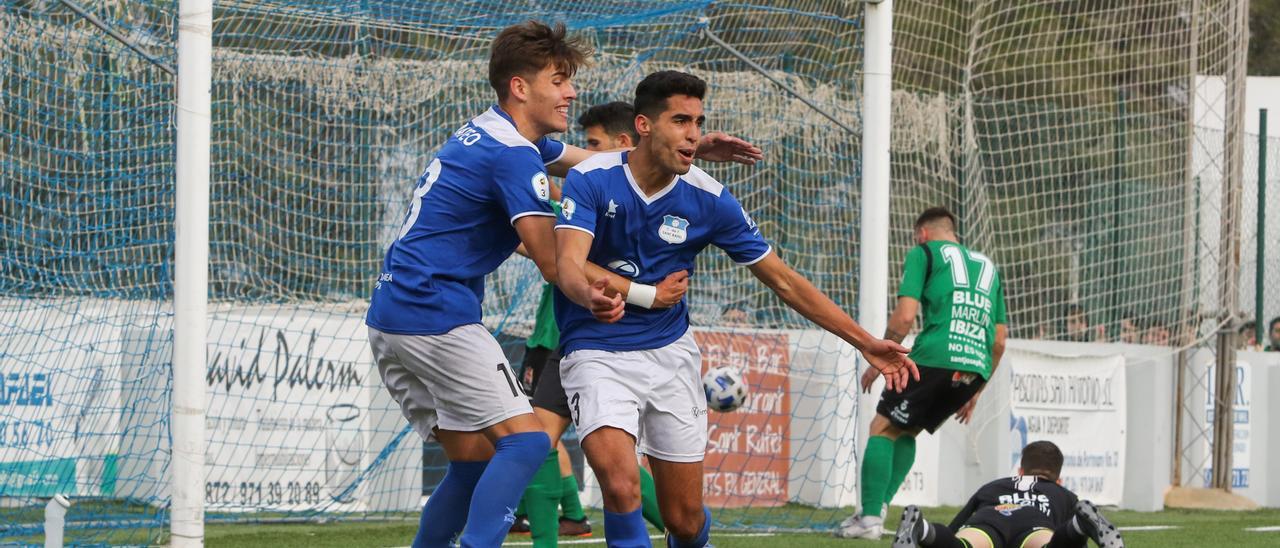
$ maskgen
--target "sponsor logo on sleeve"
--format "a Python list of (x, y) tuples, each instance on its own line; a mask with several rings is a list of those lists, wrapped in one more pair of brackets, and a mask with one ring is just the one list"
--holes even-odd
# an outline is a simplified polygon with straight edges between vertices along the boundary
[(564, 196), (561, 202), (561, 212), (565, 220), (571, 220), (576, 210), (576, 202), (570, 197)]
[(538, 172), (533, 177), (531, 181), (534, 192), (538, 199), (545, 202), (550, 201), (550, 185), (549, 180), (546, 174), (542, 172)]
[(759, 233), (759, 229), (757, 224), (745, 209), (746, 208), (742, 208), (742, 213), (745, 221), (748, 227), (752, 232), (757, 234)]

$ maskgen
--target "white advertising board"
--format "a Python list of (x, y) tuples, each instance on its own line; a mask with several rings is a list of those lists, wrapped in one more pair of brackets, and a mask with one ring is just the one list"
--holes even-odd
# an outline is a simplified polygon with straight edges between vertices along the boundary
[(367, 465), (368, 419), (372, 367), (362, 318), (350, 315), (262, 314), (247, 312), (215, 314), (209, 323), (210, 349), (206, 379), (208, 383), (205, 505), (212, 510), (267, 510), (294, 511), (320, 507), (333, 511), (360, 511), (365, 509), (361, 475)]
[(1058, 445), (1066, 458), (1061, 475), (1063, 484), (1082, 498), (1104, 505), (1119, 504), (1124, 486), (1126, 431), (1125, 361), (1123, 356), (1065, 357), (1012, 349), (1006, 355), (1012, 367), (1011, 431), (1014, 450), (1012, 467), (1016, 468), (1020, 455), (1019, 448), (1032, 441), (1047, 440)]

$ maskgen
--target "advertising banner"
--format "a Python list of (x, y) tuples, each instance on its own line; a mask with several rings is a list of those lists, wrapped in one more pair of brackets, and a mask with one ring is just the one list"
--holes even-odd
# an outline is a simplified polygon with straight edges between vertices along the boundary
[(1012, 349), (1006, 355), (1012, 367), (1011, 427), (1013, 452), (1011, 466), (1015, 471), (1021, 456), (1020, 448), (1030, 441), (1045, 440), (1054, 442), (1063, 452), (1065, 461), (1061, 475), (1063, 485), (1081, 497), (1102, 505), (1118, 505), (1123, 493), (1125, 468), (1126, 425), (1125, 361), (1123, 356), (1063, 357)]
[[(1233, 442), (1231, 480), (1233, 489), (1246, 489), (1251, 487), (1250, 476), (1250, 458), (1251, 410), (1249, 395), (1253, 393), (1253, 384), (1252, 365), (1242, 360), (1238, 360), (1235, 369), (1235, 382), (1234, 401), (1232, 405)], [(1216, 377), (1212, 364), (1207, 364), (1208, 369), (1205, 374), (1205, 425), (1214, 425)], [(1212, 483), (1212, 473), (1211, 459), (1207, 457), (1202, 471), (1203, 487), (1209, 487)], [(1205, 436), (1203, 440), (1204, 455), (1213, 455), (1213, 436)]]
[(347, 315), (288, 314), (285, 309), (281, 314), (228, 313), (215, 315), (210, 321), (210, 353), (208, 363), (207, 442), (206, 505), (211, 511), (266, 510), (293, 511), (323, 507), (332, 511), (359, 511), (365, 508), (361, 483), (367, 457), (370, 359), (362, 317)]
[(749, 386), (746, 402), (738, 409), (728, 413), (709, 412), (709, 440), (705, 462), (704, 493), (707, 504), (714, 507), (767, 506), (786, 504), (788, 496), (788, 475), (791, 465), (790, 441), (791, 413), (789, 370), (791, 349), (787, 334), (776, 332), (741, 333), (697, 330), (694, 335), (702, 353), (703, 373), (710, 367), (732, 367), (741, 372)]
[(86, 308), (68, 312), (52, 307), (7, 309), (0, 314), (21, 316), (21, 321), (10, 321), (6, 324), (30, 326), (30, 330), (16, 329), (0, 335), (0, 496), (48, 497), (58, 493), (79, 496), (113, 496), (116, 486), (119, 424), (121, 414), (118, 329), (103, 310)]

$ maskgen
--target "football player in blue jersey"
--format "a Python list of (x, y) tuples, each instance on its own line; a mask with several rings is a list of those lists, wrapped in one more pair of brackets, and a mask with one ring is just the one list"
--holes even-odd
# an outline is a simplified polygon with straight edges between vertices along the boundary
[[(574, 477), (567, 452), (561, 443), (534, 474), (525, 492), (512, 533), (532, 533), (534, 548), (553, 547), (557, 545), (556, 533), (562, 536), (586, 536), (592, 534), (592, 528), (581, 507), (578, 485)], [(559, 440), (569, 427), (571, 414), (567, 397), (561, 384), (560, 374), (559, 333), (554, 314), (554, 284), (545, 284), (532, 333), (529, 337), (522, 370), (529, 381), (526, 388), (535, 414), (552, 440)], [(631, 149), (638, 140), (634, 126), (634, 109), (628, 102), (616, 101), (590, 107), (578, 119), (589, 151), (606, 151)], [(688, 272), (679, 270), (658, 283), (654, 308), (666, 308), (679, 303), (688, 286)], [(653, 478), (642, 465), (639, 469), (641, 486), (642, 514), (658, 531), (666, 531), (660, 517)], [(553, 206), (558, 205), (561, 195), (558, 186), (552, 185)], [(556, 506), (564, 509), (557, 522)]]
[(871, 336), (817, 288), (785, 264), (771, 248), (748, 213), (722, 184), (692, 164), (702, 134), (705, 81), (686, 73), (666, 71), (650, 74), (637, 87), (634, 104), (639, 142), (634, 150), (599, 154), (573, 167), (566, 180), (556, 235), (559, 282), (555, 307), (561, 332), (563, 385), (587, 458), (600, 481), (604, 495), (606, 536), (610, 547), (650, 546), (641, 514), (636, 449), (649, 456), (669, 546), (707, 546), (711, 515), (702, 503), (703, 460), (707, 441), (707, 406), (700, 380), (700, 353), (690, 333), (685, 302), (661, 311), (642, 307), (643, 299), (609, 296), (603, 280), (592, 281), (585, 268), (589, 261), (630, 277), (633, 282), (652, 283), (677, 270), (694, 271), (694, 257), (709, 245), (716, 245), (751, 272), (797, 312), (856, 347), (871, 366), (883, 372), (890, 389), (901, 389), (917, 371), (900, 344)]
[[(447, 474), (424, 507), (415, 546), (448, 546), (456, 535), (461, 546), (498, 546), (510, 527), (521, 492), (551, 447), (497, 342), (480, 323), (485, 278), (522, 242), (547, 281), (557, 280), (548, 173), (562, 173), (592, 153), (545, 137), (568, 128), (568, 108), (577, 96), (570, 79), (590, 54), (583, 41), (567, 37), (564, 28), (531, 21), (504, 29), (490, 46), (489, 79), (499, 103), (455, 130), (419, 179), (403, 224), (386, 254), (366, 316), (372, 353), (385, 385), (413, 427), (425, 439), (438, 439), (450, 461)], [(603, 283), (609, 294), (634, 300), (640, 294), (650, 303), (656, 291), (588, 264), (586, 276)], [(760, 152), (739, 140), (720, 136), (702, 141), (702, 152), (712, 158), (750, 162)], [(601, 305), (594, 311), (602, 320), (611, 318), (614, 307)]]

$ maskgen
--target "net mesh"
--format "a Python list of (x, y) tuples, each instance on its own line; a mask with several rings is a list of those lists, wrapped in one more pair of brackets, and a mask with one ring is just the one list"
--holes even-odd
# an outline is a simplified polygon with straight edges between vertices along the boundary
[[(494, 101), (484, 76), (489, 41), (501, 27), (532, 18), (563, 21), (595, 45), (595, 62), (576, 77), (580, 106), (627, 98), (645, 73), (670, 68), (692, 71), (710, 82), (709, 126), (760, 144), (769, 158), (757, 167), (707, 166), (748, 209), (784, 259), (856, 316), (860, 136), (837, 127), (700, 34), (707, 28), (846, 125), (859, 130), (862, 6), (844, 1), (675, 2), (647, 0), (422, 2), (399, 0), (285, 2), (240, 0), (215, 3), (211, 217), (207, 508), (211, 520), (408, 517), (439, 476), (438, 455), (408, 431), (370, 364), (361, 324), (371, 278), (401, 219), (416, 177), (448, 134)], [(1190, 162), (1193, 71), (1214, 75), (1231, 50), (1224, 30), (1196, 34), (1188, 2), (946, 1), (895, 7), (890, 284), (895, 288), (916, 213), (943, 204), (960, 216), (962, 238), (1002, 267), (1014, 337), (1116, 339), (1125, 320), (1137, 320), (1145, 340), (1165, 345), (1201, 311), (1186, 266), (1209, 251), (1184, 245), (1207, 201), (1188, 186), (1203, 165)], [(173, 232), (173, 79), (56, 2), (0, 2), (0, 256), (0, 381), (0, 542), (38, 537), (42, 499), (60, 491), (81, 497), (68, 516), (76, 542), (149, 542), (161, 538), (166, 517)], [(742, 432), (744, 442), (712, 472), (728, 472), (755, 453), (761, 472), (708, 484), (724, 491), (717, 518), (728, 525), (820, 529), (834, 524), (854, 501), (852, 385), (831, 338), (793, 330), (813, 328), (724, 255), (712, 251), (699, 257), (689, 301), (692, 322), (714, 333), (701, 340), (728, 364), (752, 363), (753, 383), (784, 399), (759, 403), (757, 418), (720, 417), (720, 433)], [(532, 327), (540, 280), (531, 263), (513, 258), (489, 279), (484, 318), (516, 360)], [(167, 64), (175, 61), (176, 3), (102, 0), (82, 4)], [(771, 432), (787, 416), (786, 445), (746, 444), (748, 428)], [(1206, 30), (1236, 3), (1198, 2)], [(1065, 321), (1068, 304), (1084, 306), (1086, 328)], [(749, 359), (756, 347), (774, 348), (782, 358)], [(581, 142), (576, 127), (564, 139)]]
[[(1244, 190), (1241, 213), (1242, 246), (1241, 251), (1241, 301), (1245, 315), (1263, 327), (1264, 336), (1259, 339), (1255, 328), (1252, 335), (1256, 339), (1254, 348), (1263, 348), (1271, 344), (1268, 337), (1271, 320), (1280, 316), (1280, 271), (1274, 258), (1280, 255), (1280, 221), (1275, 220), (1275, 212), (1280, 211), (1280, 137), (1276, 137), (1274, 128), (1280, 116), (1272, 110), (1267, 116), (1271, 121), (1265, 141), (1260, 141), (1257, 134), (1247, 134), (1245, 145)], [(1265, 182), (1263, 201), (1259, 201), (1258, 186), (1260, 180)], [(1265, 239), (1262, 254), (1258, 254), (1257, 241), (1260, 237)], [(1264, 227), (1258, 226), (1259, 208), (1264, 219)], [(1254, 317), (1260, 300), (1261, 317)], [(1259, 267), (1262, 271), (1260, 285), (1257, 278)], [(1249, 331), (1246, 326), (1241, 332)]]
[(1191, 116), (1195, 127), (1189, 139), (1188, 229), (1184, 231), (1189, 268), (1182, 275), (1186, 322), (1179, 344), (1194, 348), (1181, 356), (1179, 372), (1178, 418), (1183, 427), (1175, 431), (1174, 485), (1239, 488), (1237, 470), (1225, 470), (1214, 480), (1214, 444), (1221, 442), (1219, 458), (1231, 459), (1235, 421), (1248, 416), (1247, 402), (1234, 401), (1237, 412), (1227, 413), (1216, 402), (1233, 401), (1232, 384), (1241, 385), (1245, 375), (1237, 361), (1237, 327), (1253, 303), (1245, 300), (1250, 282), (1242, 273), (1250, 271), (1248, 258), (1258, 231), (1244, 228), (1254, 219), (1243, 216), (1257, 188), (1256, 173), (1246, 169), (1250, 155), (1245, 152), (1256, 145), (1246, 139), (1244, 101), (1245, 53), (1242, 43), (1247, 42), (1247, 6), (1232, 2), (1197, 3), (1189, 13), (1194, 33), (1189, 45), (1193, 47), (1196, 75), (1192, 84), (1194, 105)]

